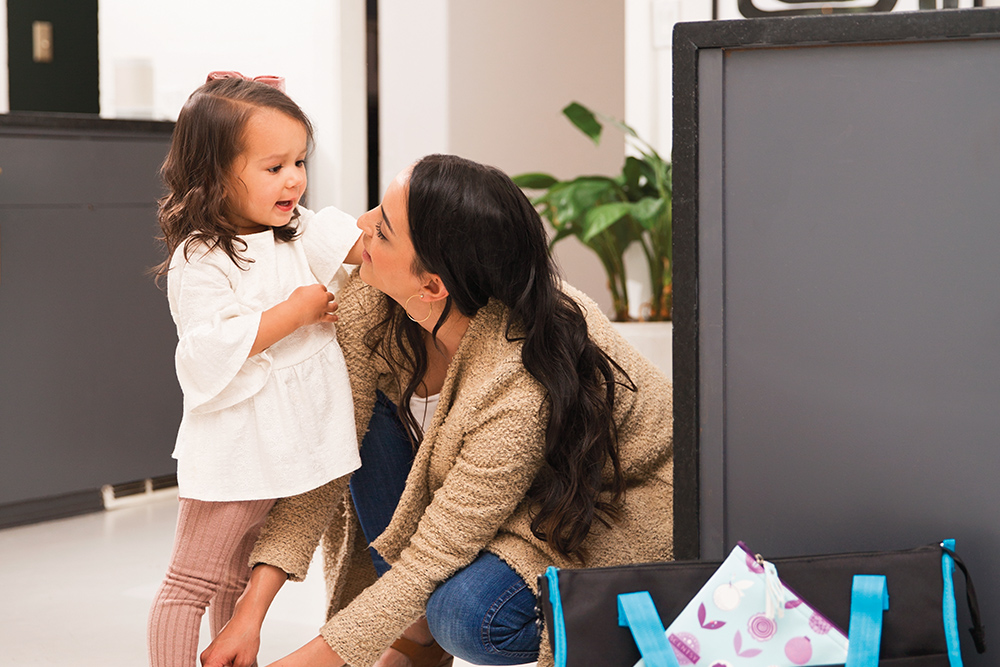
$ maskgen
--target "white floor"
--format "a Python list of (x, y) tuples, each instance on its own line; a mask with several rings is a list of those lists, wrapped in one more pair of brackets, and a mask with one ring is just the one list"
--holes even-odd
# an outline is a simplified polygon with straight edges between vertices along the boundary
[[(146, 664), (145, 632), (148, 609), (166, 568), (172, 543), (177, 509), (176, 497), (165, 496), (140, 505), (39, 524), (0, 530), (0, 667), (140, 667)], [(275, 600), (263, 628), (259, 661), (262, 666), (283, 656), (315, 637), (324, 613), (324, 590), (319, 557), (315, 559), (306, 582), (286, 585)], [(202, 644), (207, 645), (207, 622), (202, 628)], [(455, 667), (468, 667), (468, 663), (456, 660)]]

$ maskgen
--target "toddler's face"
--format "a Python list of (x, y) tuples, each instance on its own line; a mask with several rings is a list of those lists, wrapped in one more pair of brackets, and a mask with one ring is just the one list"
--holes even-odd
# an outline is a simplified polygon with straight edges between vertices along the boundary
[(259, 109), (252, 115), (247, 124), (245, 139), (246, 148), (233, 164), (232, 185), (236, 196), (229, 208), (229, 219), (237, 228), (241, 235), (263, 231), (268, 228), (284, 226), (290, 222), (295, 208), (305, 191), (307, 183), (305, 165), (307, 146), (306, 128), (298, 121), (278, 111), (270, 109)]

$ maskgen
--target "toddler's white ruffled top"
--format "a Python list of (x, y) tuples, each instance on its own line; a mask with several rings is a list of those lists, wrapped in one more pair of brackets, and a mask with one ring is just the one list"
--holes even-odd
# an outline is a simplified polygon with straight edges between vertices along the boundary
[(178, 377), (184, 396), (184, 413), (173, 455), (177, 460), (180, 496), (207, 501), (251, 500), (289, 496), (310, 490), (360, 467), (352, 397), (344, 360), (332, 323), (319, 323), (303, 327), (255, 356), (247, 358), (258, 331), (261, 313), (287, 298), (299, 286), (319, 282), (335, 292), (346, 276), (342, 263), (360, 234), (352, 217), (332, 207), (316, 213), (300, 208), (299, 237), (287, 243), (275, 240), (272, 230), (238, 237), (248, 244), (243, 256), (254, 260), (240, 268), (222, 251), (194, 245), (185, 261), (183, 245), (174, 253), (168, 275), (168, 299), (179, 337), (175, 359)]

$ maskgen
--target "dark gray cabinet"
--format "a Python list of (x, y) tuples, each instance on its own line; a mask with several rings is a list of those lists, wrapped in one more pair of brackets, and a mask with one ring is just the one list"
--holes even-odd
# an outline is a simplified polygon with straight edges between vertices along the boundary
[(181, 413), (181, 396), (174, 373), (173, 356), (176, 337), (164, 294), (147, 271), (162, 259), (156, 237), (156, 200), (162, 193), (158, 172), (169, 143), (171, 123), (88, 120), (44, 121), (6, 117), (0, 125), (0, 452), (0, 527), (100, 508), (100, 486), (169, 475), (176, 469), (170, 454)]

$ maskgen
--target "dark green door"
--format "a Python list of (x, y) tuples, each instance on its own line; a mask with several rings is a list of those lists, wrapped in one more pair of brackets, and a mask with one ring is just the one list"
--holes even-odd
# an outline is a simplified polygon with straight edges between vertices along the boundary
[[(9, 96), (10, 111), (34, 111), (88, 113), (99, 113), (98, 24), (98, 0), (7, 0), (8, 32)], [(48, 55), (45, 42), (49, 44)]]

